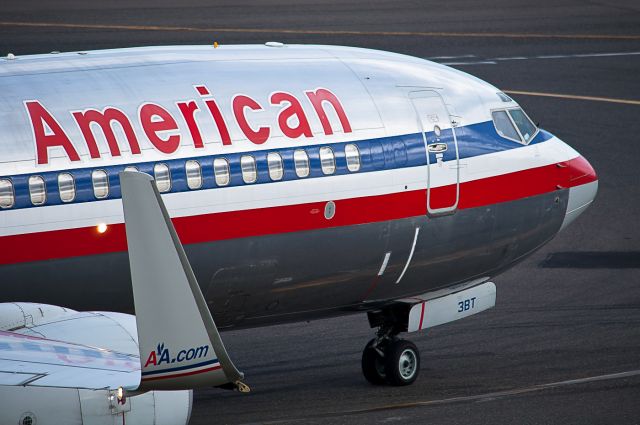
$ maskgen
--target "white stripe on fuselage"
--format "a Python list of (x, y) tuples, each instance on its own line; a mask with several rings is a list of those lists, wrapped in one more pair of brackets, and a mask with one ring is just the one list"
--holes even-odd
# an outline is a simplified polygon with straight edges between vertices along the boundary
[[(426, 189), (426, 166), (390, 170), (268, 183), (262, 184), (164, 194), (163, 198), (172, 217), (181, 217), (280, 206), (381, 195), (422, 189)], [(4, 236), (94, 226), (101, 223), (110, 224), (123, 222), (121, 199), (3, 211), (0, 214), (0, 236)], [(576, 151), (555, 137), (545, 142), (460, 160), (460, 179), (461, 183), (548, 165), (572, 159), (580, 155)], [(440, 174), (432, 173), (432, 186), (437, 187), (455, 183), (455, 173)], [(442, 165), (448, 167), (456, 165), (453, 160)]]

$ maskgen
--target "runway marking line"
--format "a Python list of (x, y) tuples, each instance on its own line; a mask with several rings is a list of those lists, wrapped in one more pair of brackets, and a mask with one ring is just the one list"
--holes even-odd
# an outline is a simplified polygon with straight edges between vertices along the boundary
[(528, 57), (521, 56), (515, 57), (500, 57), (487, 59), (487, 60), (502, 61), (517, 60), (540, 59), (561, 59), (584, 58), (605, 58), (612, 57), (631, 56), (635, 56), (640, 55), (640, 52), (636, 51), (631, 52), (611, 52), (589, 53), (560, 54), (556, 55), (540, 55)]
[(451, 66), (476, 65), (495, 65), (498, 63), (494, 61), (478, 61), (476, 62), (441, 62), (442, 65)]
[(640, 370), (632, 370), (623, 372), (607, 374), (542, 384), (526, 387), (469, 396), (452, 397), (444, 399), (412, 402), (391, 404), (362, 409), (348, 410), (340, 412), (331, 412), (323, 414), (314, 415), (306, 418), (284, 419), (264, 422), (260, 422), (264, 424), (269, 424), (293, 422), (311, 418), (323, 418), (330, 417), (347, 416), (391, 410), (422, 407), (456, 403), (474, 401), (490, 401), (494, 399), (558, 388), (574, 385), (627, 378), (631, 377), (640, 376)]
[(436, 57), (432, 58), (428, 57), (424, 59), (430, 60), (455, 59), (463, 59), (462, 61), (458, 60), (454, 62), (440, 62), (441, 64), (450, 66), (481, 65), (488, 64), (495, 65), (499, 62), (506, 61), (531, 60), (540, 59), (571, 59), (594, 58), (607, 58), (612, 57), (635, 56), (640, 55), (640, 52), (610, 52), (606, 53), (593, 53), (546, 55), (541, 55), (526, 57), (522, 56), (514, 57), (501, 57), (482, 59), (469, 61), (464, 59), (472, 59), (476, 56), (469, 55), (454, 57)]
[(640, 40), (640, 34), (623, 35), (609, 34), (557, 34), (493, 32), (431, 32), (409, 31), (368, 31), (346, 30), (314, 30), (271, 28), (223, 28), (213, 27), (209, 28), (178, 26), (138, 25), (54, 23), (50, 22), (24, 22), (0, 21), (0, 26), (31, 27), (40, 27), (84, 29), (124, 30), (147, 31), (170, 31), (248, 33), (271, 33), (317, 35), (400, 36), (447, 37), (499, 38), (521, 38), (566, 39), (607, 40)]
[(503, 90), (505, 93), (510, 94), (530, 96), (548, 97), (566, 99), (577, 100), (594, 101), (612, 103), (621, 104), (636, 105), (640, 105), (640, 100), (623, 99), (609, 98), (603, 97), (585, 96), (564, 94), (552, 93), (534, 92), (514, 90)]

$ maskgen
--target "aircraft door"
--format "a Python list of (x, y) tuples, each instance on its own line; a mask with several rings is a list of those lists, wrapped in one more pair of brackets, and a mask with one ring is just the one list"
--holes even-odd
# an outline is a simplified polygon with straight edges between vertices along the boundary
[(434, 216), (454, 213), (457, 208), (459, 201), (459, 157), (455, 127), (452, 124), (450, 114), (442, 98), (437, 92), (430, 90), (410, 92), (409, 96), (415, 110), (422, 132), (427, 154), (427, 214)]

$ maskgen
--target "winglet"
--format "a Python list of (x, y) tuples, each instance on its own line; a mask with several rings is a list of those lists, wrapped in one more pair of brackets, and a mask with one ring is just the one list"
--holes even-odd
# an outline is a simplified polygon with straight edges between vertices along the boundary
[(137, 172), (121, 172), (120, 178), (138, 333), (141, 367), (141, 382), (137, 391), (158, 390), (176, 390), (215, 386), (233, 385), (244, 393), (249, 388), (241, 382), (243, 374), (239, 372), (229, 357), (164, 204), (151, 176)]

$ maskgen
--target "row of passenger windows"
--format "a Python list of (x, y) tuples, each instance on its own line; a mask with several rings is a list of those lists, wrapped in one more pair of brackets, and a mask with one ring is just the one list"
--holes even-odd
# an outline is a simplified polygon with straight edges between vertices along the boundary
[[(76, 182), (72, 174), (66, 172), (58, 174), (58, 188), (61, 201), (65, 203), (73, 202), (76, 197)], [(45, 204), (47, 200), (46, 184), (43, 177), (38, 175), (29, 177), (28, 184), (31, 203), (36, 206)], [(107, 172), (103, 170), (94, 170), (91, 174), (91, 182), (94, 196), (97, 200), (109, 197), (109, 181)], [(187, 186), (193, 190), (200, 189), (203, 184), (203, 176), (201, 164), (195, 160), (188, 160), (185, 164), (185, 170)], [(255, 183), (258, 179), (257, 164), (254, 156), (248, 154), (240, 156), (240, 165), (242, 180), (247, 184)], [(163, 163), (154, 164), (153, 172), (158, 190), (162, 193), (169, 192), (172, 186), (171, 172), (169, 166)], [(216, 158), (213, 162), (213, 171), (216, 185), (223, 187), (229, 185), (231, 178), (229, 162), (226, 158)], [(267, 153), (267, 165), (270, 181), (278, 181), (284, 178), (284, 165), (282, 156), (276, 152)], [(298, 149), (293, 152), (294, 170), (298, 178), (304, 178), (310, 175), (310, 162), (308, 154), (304, 149)], [(319, 153), (321, 170), (324, 175), (333, 175), (336, 170), (336, 163), (334, 151), (329, 147), (321, 147)], [(12, 208), (15, 204), (15, 195), (12, 181), (8, 179), (0, 179), (0, 208)], [(360, 153), (356, 145), (348, 143), (345, 147), (345, 156), (347, 168), (350, 172), (358, 172), (361, 167)], [(139, 171), (135, 166), (129, 166), (124, 171)]]

